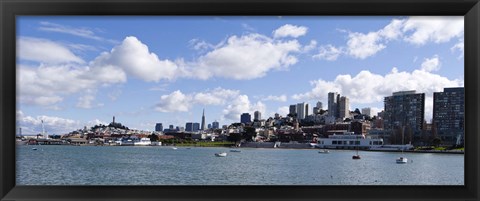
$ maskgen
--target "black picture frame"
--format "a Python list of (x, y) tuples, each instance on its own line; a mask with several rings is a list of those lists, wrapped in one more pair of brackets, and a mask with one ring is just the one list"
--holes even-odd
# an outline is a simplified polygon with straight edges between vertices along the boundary
[[(1, 50), (0, 87), (1, 91), (0, 98), (0, 200), (478, 200), (480, 189), (478, 184), (479, 174), (479, 124), (479, 82), (480, 12), (479, 0), (308, 0), (135, 0), (71, 0), (67, 1), (51, 0), (0, 0), (0, 38)], [(16, 35), (15, 17), (21, 15), (275, 15), (349, 15), (353, 16), (364, 15), (465, 15), (465, 102), (466, 106), (465, 117), (465, 186), (459, 186), (15, 186), (15, 159), (16, 77)]]

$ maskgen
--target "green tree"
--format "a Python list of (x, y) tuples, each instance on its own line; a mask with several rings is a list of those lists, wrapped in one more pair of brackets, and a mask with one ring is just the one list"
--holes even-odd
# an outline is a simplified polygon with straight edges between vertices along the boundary
[(253, 141), (253, 138), (256, 137), (256, 132), (254, 127), (244, 127), (243, 138), (244, 139), (247, 141)]
[(433, 139), (432, 142), (435, 147), (438, 147), (442, 142), (443, 141), (439, 138), (437, 137)]

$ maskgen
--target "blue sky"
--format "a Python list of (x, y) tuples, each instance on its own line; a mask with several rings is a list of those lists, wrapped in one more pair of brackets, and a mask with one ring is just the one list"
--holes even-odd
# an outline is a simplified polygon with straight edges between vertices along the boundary
[(371, 107), (375, 113), (383, 109), (383, 98), (401, 90), (414, 90), (426, 94), (426, 119), (430, 122), (433, 92), (442, 91), (444, 87), (456, 87), (464, 85), (463, 31), (463, 17), (295, 17), (275, 16), (263, 17), (245, 16), (228, 17), (222, 16), (187, 17), (162, 16), (148, 17), (55, 17), (23, 16), (17, 18), (17, 123), (25, 135), (41, 132), (41, 119), (49, 133), (60, 134), (100, 123), (108, 124), (114, 115), (118, 121), (131, 128), (153, 130), (157, 121), (167, 125), (185, 126), (185, 122), (201, 122), (201, 111), (205, 108), (207, 124), (217, 120), (223, 125), (239, 121), (241, 113), (260, 110), (264, 119), (276, 113), (286, 116), (289, 104), (308, 102), (311, 108), (320, 100), (326, 110), (328, 92), (337, 92), (350, 99), (350, 109)]

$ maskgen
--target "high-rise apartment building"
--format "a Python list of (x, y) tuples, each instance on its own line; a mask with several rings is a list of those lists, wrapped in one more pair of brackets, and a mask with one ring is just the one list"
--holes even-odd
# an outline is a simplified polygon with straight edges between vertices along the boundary
[(319, 101), (317, 102), (315, 107), (313, 107), (313, 114), (320, 114), (320, 110), (322, 109), (322, 102)]
[(414, 132), (419, 131), (423, 129), (424, 118), (425, 104), (425, 93), (418, 93), (414, 90), (410, 91), (402, 91), (393, 93), (393, 96), (385, 97), (384, 102), (384, 128), (388, 130), (388, 129), (392, 129), (408, 127), (412, 129)]
[(251, 121), (251, 115), (248, 113), (245, 113), (241, 114), (240, 118), (240, 122), (246, 124), (246, 123), (250, 123)]
[(336, 118), (337, 116), (338, 118), (338, 103), (337, 96), (338, 96), (337, 92), (329, 92), (328, 95), (328, 115)]
[(350, 109), (349, 103), (349, 99), (347, 97), (343, 96), (342, 96), (339, 101), (338, 104), (339, 109), (338, 112), (338, 118), (344, 119), (350, 116), (350, 112), (349, 107)]
[(303, 101), (302, 103), (298, 103), (296, 106), (297, 112), (296, 110), (297, 115), (297, 119), (300, 120), (305, 119), (306, 113), (306, 105)]
[(254, 121), (258, 121), (261, 120), (261, 112), (259, 111), (255, 111), (254, 114)]
[(297, 113), (296, 105), (294, 104), (295, 105), (290, 105), (289, 108), (289, 114), (292, 116), (296, 115)]
[(200, 130), (200, 123), (188, 122), (187, 122), (185, 126), (185, 131), (190, 132), (196, 132)]
[(464, 87), (460, 87), (456, 88), (444, 88), (444, 92), (435, 92), (433, 98), (433, 118), (432, 122), (436, 129), (438, 136), (445, 142), (449, 144), (455, 144), (459, 137), (463, 139), (464, 133), (465, 109), (465, 94)]
[(156, 131), (160, 132), (163, 131), (163, 124), (161, 123), (156, 123), (155, 127), (155, 131)]
[(364, 115), (372, 117), (371, 116), (371, 108), (367, 107), (369, 108), (363, 108), (361, 109), (361, 113)]

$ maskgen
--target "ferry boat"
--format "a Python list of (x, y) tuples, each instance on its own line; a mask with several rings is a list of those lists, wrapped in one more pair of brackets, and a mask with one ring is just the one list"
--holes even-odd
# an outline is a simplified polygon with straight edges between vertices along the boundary
[(150, 138), (141, 138), (140, 141), (134, 142), (134, 146), (148, 146), (152, 145), (152, 141), (151, 143)]
[(342, 134), (337, 134), (329, 135), (328, 138), (318, 138), (316, 147), (323, 149), (369, 149), (382, 146), (383, 144), (383, 139), (379, 138), (378, 139), (374, 138), (369, 138), (364, 135), (360, 134), (356, 134), (353, 132), (345, 132)]

